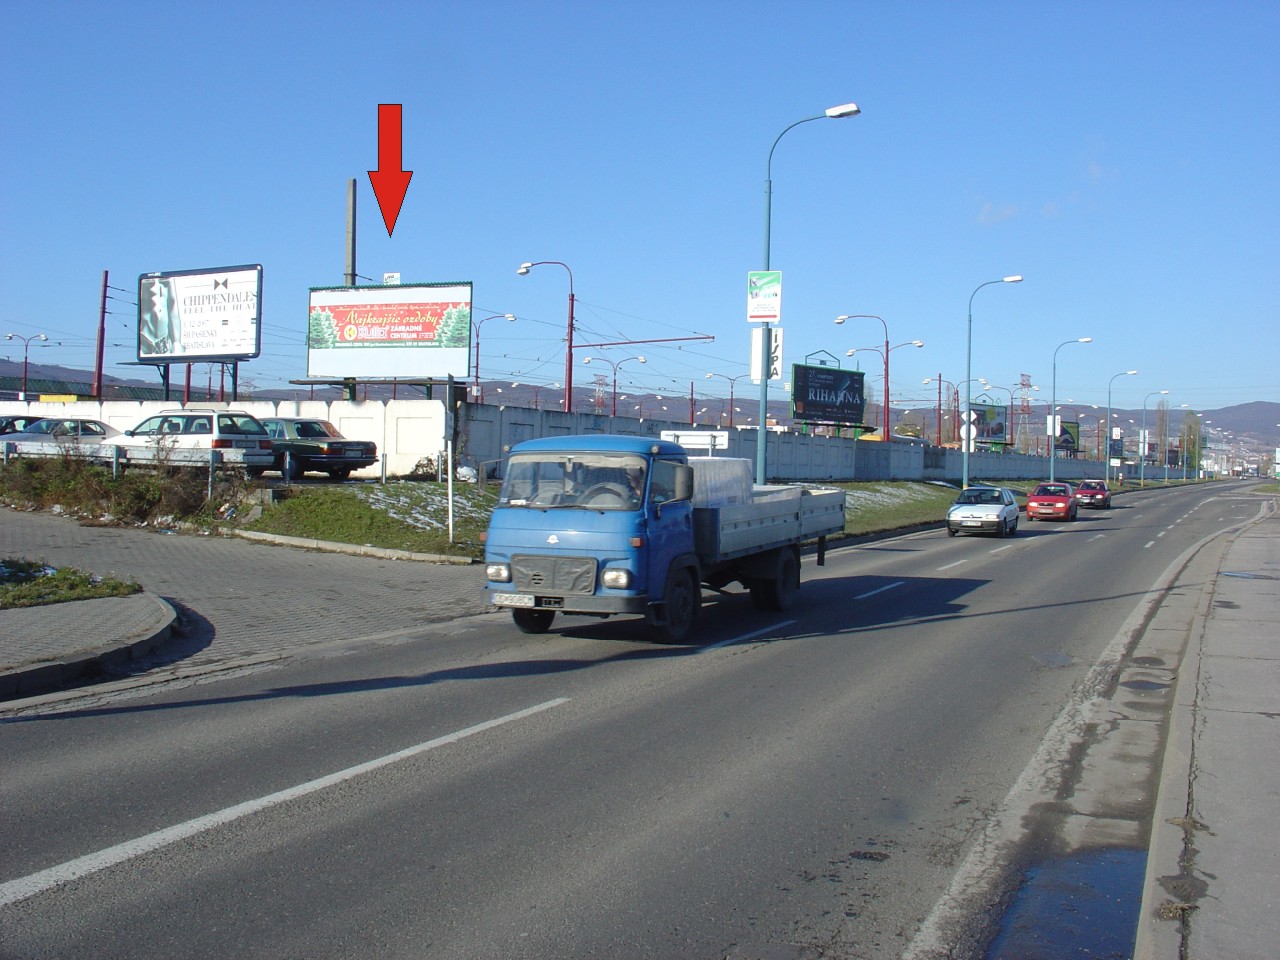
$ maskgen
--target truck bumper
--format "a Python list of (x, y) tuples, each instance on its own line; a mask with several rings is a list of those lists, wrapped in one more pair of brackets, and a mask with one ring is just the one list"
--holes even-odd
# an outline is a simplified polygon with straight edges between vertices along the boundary
[(651, 600), (646, 596), (548, 596), (518, 593), (489, 589), (490, 599), (494, 606), (511, 609), (553, 610), (559, 612), (604, 616), (616, 614), (644, 614), (649, 608)]

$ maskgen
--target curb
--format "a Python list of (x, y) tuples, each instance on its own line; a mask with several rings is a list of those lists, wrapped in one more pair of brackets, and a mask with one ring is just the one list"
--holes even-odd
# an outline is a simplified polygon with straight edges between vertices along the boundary
[(467, 557), (424, 553), (365, 545), (348, 544), (245, 530), (231, 530), (230, 535), (254, 541), (309, 550), (410, 561), (444, 563), (459, 565), (472, 565), (479, 561)]
[[(0, 671), (0, 700), (18, 699), (66, 687), (81, 679), (102, 673), (105, 668), (126, 664), (149, 654), (171, 637), (178, 615), (169, 603), (157, 595), (143, 592), (138, 597), (154, 608), (143, 615), (150, 615), (151, 622), (132, 638), (52, 660), (25, 665)], [(70, 601), (71, 605), (93, 601)]]

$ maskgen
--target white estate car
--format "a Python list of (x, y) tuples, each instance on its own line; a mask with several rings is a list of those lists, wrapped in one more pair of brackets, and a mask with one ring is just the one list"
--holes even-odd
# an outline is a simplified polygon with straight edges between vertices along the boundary
[(955, 536), (960, 532), (993, 533), (1001, 537), (1012, 535), (1017, 529), (1019, 510), (1015, 495), (1006, 488), (990, 486), (972, 486), (963, 490), (948, 511), (946, 520), (948, 536)]
[(224, 463), (252, 468), (273, 466), (274, 458), (272, 442), (261, 422), (244, 411), (187, 408), (161, 412), (146, 419), (114, 440), (120, 446), (129, 448), (131, 460), (151, 460), (194, 465), (208, 463), (210, 451), (220, 451)]

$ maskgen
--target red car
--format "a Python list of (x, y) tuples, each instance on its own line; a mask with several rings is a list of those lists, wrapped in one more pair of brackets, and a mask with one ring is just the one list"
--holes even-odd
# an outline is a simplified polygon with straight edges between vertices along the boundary
[(1106, 482), (1102, 480), (1084, 480), (1077, 486), (1077, 496), (1080, 506), (1107, 509), (1111, 509), (1111, 493)]
[(1070, 483), (1062, 482), (1040, 483), (1028, 496), (1026, 506), (1026, 520), (1029, 522), (1036, 519), (1045, 520), (1050, 519), (1075, 520), (1078, 512), (1078, 501), (1075, 490)]

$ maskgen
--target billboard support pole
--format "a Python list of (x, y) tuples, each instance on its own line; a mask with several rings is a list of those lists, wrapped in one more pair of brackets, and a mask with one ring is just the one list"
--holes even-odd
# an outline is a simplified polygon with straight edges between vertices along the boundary
[(356, 286), (356, 179), (351, 179), (348, 184), (347, 199), (346, 244), (346, 261), (345, 282), (347, 286)]

